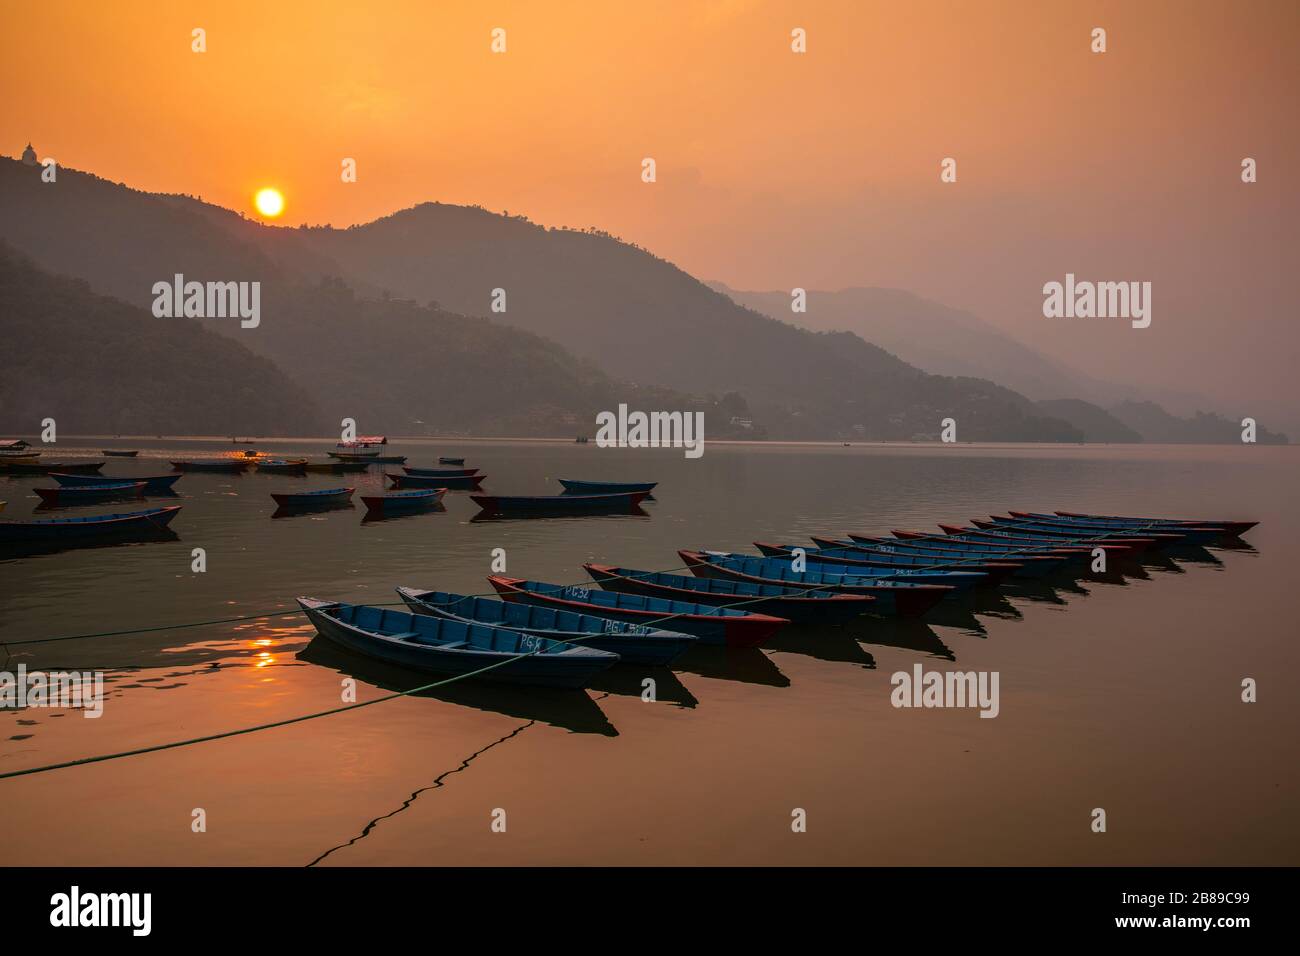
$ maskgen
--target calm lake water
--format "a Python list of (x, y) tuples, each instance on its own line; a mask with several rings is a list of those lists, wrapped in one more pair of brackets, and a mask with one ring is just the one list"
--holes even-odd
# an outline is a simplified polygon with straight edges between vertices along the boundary
[[(449, 492), (443, 512), (363, 524), (361, 508), (273, 520), (272, 491), (356, 485), (359, 494), (381, 489), (380, 474), (287, 476), (188, 474), (178, 482), (177, 539), (0, 560), (0, 641), (11, 642), (281, 612), (263, 620), (14, 646), (3, 669), (104, 669), (108, 695), (101, 719), (48, 709), (0, 710), (0, 772), (224, 732), (340, 706), (341, 678), (355, 676), (361, 701), (433, 680), (332, 650), (294, 610), (298, 594), (370, 603), (396, 602), (396, 584), (482, 593), (495, 548), (505, 548), (508, 574), (558, 583), (583, 583), (586, 560), (654, 570), (680, 567), (677, 548), (751, 550), (754, 539), (808, 544), (808, 534), (927, 528), (1015, 508), (1262, 520), (1245, 545), (1126, 566), (1122, 576), (980, 592), (913, 623), (864, 618), (846, 628), (788, 630), (760, 650), (697, 649), (669, 670), (622, 665), (585, 693), (466, 684), (263, 732), (0, 782), (0, 864), (127, 864), (1300, 864), (1300, 705), (1295, 594), (1300, 563), (1300, 449), (1293, 447), (819, 446), (710, 444), (699, 461), (670, 450), (606, 450), (566, 443), (398, 442), (385, 450), (431, 466), (439, 455), (464, 455), (493, 493), (556, 493), (556, 477), (660, 480), (648, 516), (479, 522), (465, 492)], [(890, 674), (924, 669), (998, 671), (1001, 714), (892, 708)], [(91, 455), (106, 447), (142, 447), (140, 460), (108, 460), (104, 474), (166, 474), (168, 458), (233, 453), (230, 442), (96, 440), (43, 449), (47, 459)], [(0, 478), (5, 519), (30, 517), (46, 477)], [(255, 446), (264, 453), (321, 456), (333, 443), (270, 441)], [(1241, 702), (1242, 679), (1258, 681), (1258, 703)], [(1091, 832), (1092, 809), (1106, 809), (1107, 833)], [(206, 549), (207, 572), (190, 571), (194, 547)], [(131, 510), (121, 505), (72, 509), (62, 515)], [(655, 678), (657, 701), (641, 700), (643, 677)], [(791, 832), (795, 808), (806, 811), (807, 832)], [(206, 812), (207, 832), (191, 831), (194, 809)], [(505, 810), (506, 833), (491, 831), (495, 810)]]

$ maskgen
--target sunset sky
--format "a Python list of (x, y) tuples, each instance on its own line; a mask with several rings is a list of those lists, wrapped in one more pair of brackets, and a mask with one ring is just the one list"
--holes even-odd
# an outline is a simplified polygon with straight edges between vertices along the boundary
[[(268, 3), (5, 3), (0, 10), (0, 75), (8, 95), (0, 119), (0, 152), (16, 157), (30, 138), (40, 155), (144, 190), (189, 193), (252, 215), (255, 190), (272, 185), (286, 195), (283, 223), (357, 224), (425, 200), (484, 205), (550, 225), (597, 226), (649, 248), (699, 277), (755, 289), (897, 286), (976, 313), (1032, 346), (1096, 376), (1208, 393), (1224, 413), (1253, 414), (1293, 429), (1300, 420), (1294, 382), (1300, 339), (1290, 278), (1296, 269), (1300, 4), (1278, 3), (785, 3), (748, 0), (635, 3), (310, 2)], [(1042, 285), (1070, 272), (1095, 280), (1152, 281), (1153, 326), (1042, 317)], [(958, 161), (958, 183), (941, 184), (938, 163), (948, 155)], [(642, 183), (639, 164), (648, 155), (658, 162), (658, 183)], [(1240, 182), (1242, 157), (1258, 160), (1259, 183)], [(1108, 52), (1090, 53), (1090, 30), (1107, 28)], [(357, 159), (358, 183), (340, 182), (342, 158)], [(789, 51), (794, 27), (807, 29), (808, 53)], [(492, 28), (507, 30), (507, 53), (490, 52)], [(194, 27), (207, 30), (207, 53), (190, 51)]]

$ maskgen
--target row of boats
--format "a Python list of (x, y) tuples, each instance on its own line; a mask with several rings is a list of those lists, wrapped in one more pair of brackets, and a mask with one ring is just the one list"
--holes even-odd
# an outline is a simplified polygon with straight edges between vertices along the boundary
[(896, 530), (889, 536), (813, 537), (814, 547), (758, 543), (759, 556), (715, 551), (679, 551), (692, 576), (590, 563), (583, 566), (597, 586), (558, 585), (498, 575), (487, 578), (499, 598), (402, 587), (395, 589), (406, 609), (361, 605), (304, 597), (298, 603), (321, 636), (353, 652), (419, 671), (527, 684), (581, 688), (618, 662), (666, 665), (695, 644), (758, 647), (789, 624), (844, 624), (864, 614), (914, 618), (973, 587), (998, 586), (1012, 579), (1085, 574), (1099, 558), (1121, 561), (1147, 552), (1224, 543), (1249, 531), (1257, 522), (1128, 517), (1061, 512), (1013, 512), (963, 526), (941, 525), (942, 534)]

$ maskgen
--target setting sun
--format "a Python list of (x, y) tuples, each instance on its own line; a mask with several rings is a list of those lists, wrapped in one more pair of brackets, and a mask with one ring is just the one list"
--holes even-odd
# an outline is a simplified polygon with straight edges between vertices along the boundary
[(282, 213), (284, 206), (284, 200), (282, 195), (278, 190), (271, 188), (265, 188), (258, 191), (255, 197), (255, 205), (258, 211), (264, 216), (270, 218), (278, 217)]

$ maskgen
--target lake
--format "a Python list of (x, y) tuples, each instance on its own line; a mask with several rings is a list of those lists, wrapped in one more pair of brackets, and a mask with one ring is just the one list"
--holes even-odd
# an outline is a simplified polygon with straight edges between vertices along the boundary
[[(9, 643), (5, 668), (104, 670), (107, 696), (102, 718), (43, 708), (0, 711), (0, 773), (220, 733), (340, 707), (344, 677), (356, 678), (359, 701), (426, 684), (435, 679), (352, 656), (325, 643), (296, 611), (296, 596), (395, 604), (395, 585), (485, 593), (495, 549), (505, 549), (506, 574), (556, 583), (588, 583), (584, 561), (647, 569), (680, 569), (679, 547), (753, 551), (753, 540), (810, 545), (809, 535), (935, 528), (1012, 508), (1261, 520), (1243, 543), (1128, 563), (1108, 574), (978, 590), (915, 621), (863, 617), (843, 628), (789, 628), (760, 649), (695, 648), (670, 669), (618, 665), (586, 692), (517, 688), (469, 682), (257, 733), (0, 781), (0, 861), (7, 865), (920, 864), (1295, 864), (1300, 862), (1300, 704), (1294, 596), (1300, 559), (1300, 450), (1293, 446), (707, 445), (703, 456), (551, 442), (420, 440), (385, 447), (421, 466), (453, 454), (482, 469), (491, 494), (556, 494), (556, 477), (660, 481), (644, 516), (482, 521), (465, 492), (448, 492), (443, 511), (366, 523), (362, 507), (275, 519), (271, 492), (346, 486), (377, 493), (383, 468), (340, 476), (185, 474), (176, 489), (175, 539), (0, 558), (0, 643), (270, 615), (254, 620), (41, 643)], [(997, 672), (1000, 710), (894, 708), (891, 674), (923, 670)], [(107, 459), (105, 475), (169, 473), (168, 458), (238, 454), (229, 440), (67, 440), (42, 449), (47, 459), (96, 456), (100, 448), (141, 447), (140, 459)], [(0, 477), (5, 520), (31, 517), (48, 477)], [(261, 440), (255, 449), (272, 455), (321, 457), (334, 442)], [(120, 503), (59, 511), (60, 516), (135, 509)], [(1258, 702), (1242, 702), (1244, 679), (1257, 681)], [(192, 571), (192, 549), (205, 549), (206, 572)], [(1105, 809), (1106, 833), (1092, 832), (1094, 809)]]

